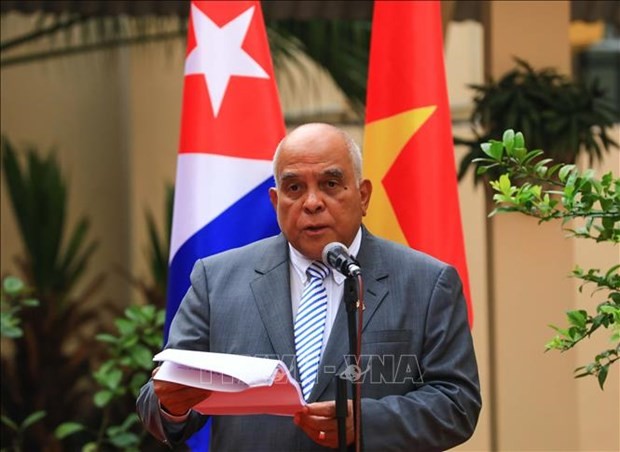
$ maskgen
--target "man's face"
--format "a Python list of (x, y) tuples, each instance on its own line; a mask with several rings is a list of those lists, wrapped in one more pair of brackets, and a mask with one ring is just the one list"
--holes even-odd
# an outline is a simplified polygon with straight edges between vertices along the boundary
[(278, 188), (270, 189), (270, 199), (277, 213), (279, 225), (283, 233), (292, 246), (308, 258), (320, 261), (323, 248), (330, 242), (340, 242), (347, 246), (351, 244), (361, 224), (362, 218), (366, 213), (372, 189), (370, 181), (365, 180), (358, 183), (354, 174), (354, 167), (344, 139), (337, 129), (323, 124), (310, 124), (296, 129), (286, 140), (280, 152), (275, 175), (278, 181)]

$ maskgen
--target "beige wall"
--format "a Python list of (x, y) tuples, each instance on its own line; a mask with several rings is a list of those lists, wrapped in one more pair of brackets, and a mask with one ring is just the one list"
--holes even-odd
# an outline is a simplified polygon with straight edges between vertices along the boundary
[[(474, 187), (471, 171), (460, 184), (459, 189), (460, 202), (466, 253), (469, 273), (471, 294), (474, 316), (474, 322), (472, 332), (480, 376), (481, 389), (483, 400), (483, 405), (477, 428), (472, 438), (458, 449), (476, 451), (491, 450), (491, 419), (492, 413), (490, 409), (489, 398), (491, 391), (491, 363), (489, 359), (489, 346), (490, 340), (488, 327), (489, 319), (487, 285), (488, 281), (486, 269), (488, 263), (485, 246), (487, 233), (486, 222), (486, 205), (482, 186)], [(468, 137), (469, 125), (460, 125), (453, 128), (454, 134), (461, 137)], [(463, 154), (464, 150), (456, 148), (457, 161)]]
[[(571, 353), (541, 353), (552, 332), (546, 324), (563, 322), (563, 311), (576, 306), (593, 306), (591, 299), (577, 299), (575, 282), (565, 277), (576, 263), (596, 266), (618, 261), (618, 249), (601, 251), (599, 247), (566, 240), (558, 225), (539, 226), (519, 216), (504, 216), (495, 220), (490, 243), (484, 193), (467, 180), (460, 184), (461, 204), (475, 315), (474, 337), (481, 373), (484, 406), (477, 432), (461, 450), (489, 450), (493, 436), (500, 450), (569, 450), (598, 451), (620, 449), (618, 434), (618, 366), (610, 374), (605, 392), (600, 392), (594, 379), (572, 380), (572, 369), (590, 359), (601, 343), (587, 343)], [(174, 179), (180, 115), (184, 45), (181, 39), (165, 43), (108, 52), (98, 52), (23, 65), (1, 70), (1, 128), (15, 143), (32, 142), (45, 148), (57, 144), (64, 167), (71, 178), (71, 218), (88, 213), (93, 219), (93, 235), (102, 240), (93, 268), (107, 271), (117, 264), (143, 277), (147, 274), (144, 250), (146, 243), (144, 209), (149, 208), (162, 219), (165, 183)], [(495, 25), (487, 36), (493, 45), (487, 49), (490, 72), (497, 75), (512, 66), (511, 54), (523, 56), (535, 65), (554, 65), (568, 72), (567, 4), (563, 2), (491, 2), (488, 12)], [(482, 81), (481, 28), (466, 30), (460, 24), (448, 31), (447, 66), (452, 107), (465, 108), (470, 94), (463, 84)], [(2, 273), (12, 269), (11, 258), (19, 250), (14, 221), (6, 201), (6, 190), (2, 185), (1, 260)], [(290, 86), (282, 86), (282, 102), (287, 113), (297, 115), (309, 104), (312, 112), (337, 110), (342, 101), (336, 94), (320, 101), (294, 98)], [(110, 276), (104, 295), (124, 305), (134, 296), (119, 276)], [(492, 244), (495, 281), (490, 311), (488, 301), (487, 243)], [(2, 40), (16, 29), (23, 29), (25, 19), (15, 16), (2, 23)], [(492, 370), (489, 345), (494, 343), (497, 366)], [(618, 154), (605, 164), (618, 173)], [(454, 129), (461, 135), (467, 132), (469, 125), (461, 124)], [(361, 142), (361, 129), (350, 128), (355, 137)]]
[[(473, 337), (480, 375), (483, 404), (477, 428), (472, 438), (458, 449), (478, 451), (491, 449), (491, 410), (488, 401), (491, 390), (489, 350), (489, 332), (487, 327), (489, 320), (487, 289), (487, 258), (485, 245), (487, 232), (486, 225), (486, 207), (482, 184), (474, 186), (472, 172), (469, 172), (459, 186), (460, 203), (474, 317)], [(468, 118), (471, 103), (471, 91), (466, 85), (483, 83), (483, 63), (482, 28), (481, 24), (472, 22), (452, 23), (448, 27), (445, 43), (446, 71), (448, 90), (453, 118)], [(464, 138), (472, 138), (469, 121), (457, 120), (453, 125), (453, 135)], [(455, 153), (455, 165), (459, 162), (466, 150), (456, 146)]]
[(147, 246), (145, 211), (150, 210), (159, 222), (160, 234), (163, 234), (163, 223), (166, 186), (174, 183), (176, 171), (176, 160), (178, 148), (183, 79), (182, 71), (185, 54), (185, 40), (179, 39), (165, 43), (166, 51), (162, 52), (161, 45), (152, 45), (145, 47), (134, 47), (130, 48), (131, 64), (129, 103), (132, 132), (129, 143), (131, 176), (129, 183), (130, 191), (131, 242), (132, 268), (134, 274), (144, 278), (149, 277), (148, 263), (145, 258)]
[[(127, 106), (126, 87), (128, 70), (125, 50), (107, 52), (99, 52), (10, 67), (1, 71), (1, 101), (0, 105), (1, 131), (18, 147), (31, 143), (46, 152), (54, 146), (69, 184), (68, 227), (73, 227), (77, 218), (86, 215), (91, 219), (91, 237), (99, 240), (100, 244), (85, 282), (97, 272), (107, 272), (118, 266), (129, 269), (129, 252), (132, 246), (128, 233), (128, 180), (129, 176), (127, 136), (130, 131), (126, 116)], [(13, 258), (22, 249), (3, 182), (1, 192), (1, 272), (15, 272)], [(127, 286), (114, 275), (110, 275), (100, 296), (125, 304), (128, 296)], [(23, 30), (33, 19), (15, 16), (1, 22), (2, 40)], [(48, 46), (44, 43), (39, 46), (30, 46), (31, 51)]]

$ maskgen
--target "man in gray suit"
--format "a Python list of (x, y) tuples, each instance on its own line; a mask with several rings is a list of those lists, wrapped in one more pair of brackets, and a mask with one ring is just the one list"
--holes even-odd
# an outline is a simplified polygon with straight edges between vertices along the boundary
[[(307, 278), (305, 272), (313, 261), (320, 261), (323, 248), (330, 242), (343, 242), (360, 263), (366, 285), (361, 368), (366, 371), (362, 386), (362, 427), (366, 451), (427, 451), (448, 449), (468, 439), (474, 431), (481, 406), (477, 368), (460, 280), (454, 268), (415, 250), (375, 237), (361, 225), (372, 193), (371, 181), (362, 179), (360, 150), (345, 132), (326, 124), (308, 124), (295, 129), (279, 145), (273, 160), (276, 185), (269, 193), (283, 234), (197, 261), (191, 275), (191, 285), (173, 321), (166, 347), (278, 358), (288, 361), (295, 377), (298, 373), (295, 356), (294, 321)], [(214, 416), (212, 427), (212, 450), (259, 451), (323, 450), (337, 445), (334, 375), (343, 371), (348, 350), (346, 315), (342, 301), (344, 277), (334, 271), (326, 277), (327, 307), (319, 370), (307, 400), (309, 405), (294, 417), (267, 416)], [(172, 445), (182, 443), (205, 423), (207, 417), (190, 409), (210, 394), (206, 391), (152, 380), (143, 387), (137, 402), (139, 415), (147, 429), (159, 439)], [(347, 443), (353, 442), (350, 402), (347, 423)]]

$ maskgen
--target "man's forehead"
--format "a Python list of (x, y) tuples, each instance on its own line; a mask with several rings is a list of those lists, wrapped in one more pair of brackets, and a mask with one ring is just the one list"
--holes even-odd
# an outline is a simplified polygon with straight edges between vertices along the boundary
[(294, 144), (300, 142), (305, 142), (309, 141), (314, 142), (330, 139), (335, 139), (337, 140), (342, 138), (342, 133), (339, 129), (327, 124), (313, 123), (315, 124), (307, 124), (299, 127), (291, 132), (286, 139), (287, 144)]

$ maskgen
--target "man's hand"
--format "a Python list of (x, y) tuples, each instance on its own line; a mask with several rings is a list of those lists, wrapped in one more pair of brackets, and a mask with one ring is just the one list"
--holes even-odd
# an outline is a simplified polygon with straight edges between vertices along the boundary
[[(317, 402), (307, 405), (302, 412), (296, 414), (293, 421), (314, 441), (324, 447), (338, 448), (338, 430), (335, 405), (334, 401), (328, 402)], [(354, 440), (354, 430), (352, 401), (348, 400), (347, 416), (346, 421), (346, 442), (349, 446)]]
[[(153, 380), (154, 390), (160, 402), (161, 407), (167, 412), (174, 416), (181, 416), (188, 412), (195, 405), (210, 396), (212, 391), (190, 387), (179, 384), (157, 380)], [(152, 377), (159, 371), (159, 366), (152, 371)]]

